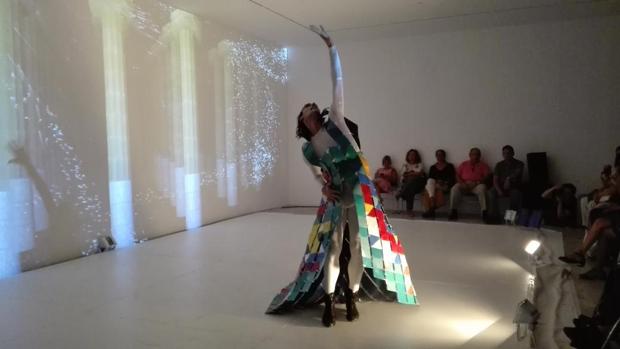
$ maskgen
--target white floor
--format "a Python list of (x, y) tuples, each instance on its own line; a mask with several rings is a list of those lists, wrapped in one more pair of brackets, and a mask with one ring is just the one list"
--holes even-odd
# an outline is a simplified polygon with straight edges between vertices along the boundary
[[(413, 280), (422, 305), (415, 307), (381, 303), (364, 303), (359, 305), (361, 319), (356, 322), (339, 321), (335, 328), (325, 329), (320, 324), (321, 308), (280, 316), (268, 316), (263, 313), (273, 296), (293, 278), (302, 254), (313, 215), (268, 212), (255, 214), (208, 226), (192, 232), (180, 233), (130, 248), (92, 256), (23, 274), (0, 281), (0, 348), (370, 348), (527, 348), (529, 343), (516, 341), (512, 321), (517, 303), (525, 297), (531, 269), (523, 247), (536, 233), (513, 227), (396, 219), (392, 222), (404, 245), (409, 262), (413, 267)], [(552, 245), (561, 246), (561, 234), (557, 233), (547, 237)]]

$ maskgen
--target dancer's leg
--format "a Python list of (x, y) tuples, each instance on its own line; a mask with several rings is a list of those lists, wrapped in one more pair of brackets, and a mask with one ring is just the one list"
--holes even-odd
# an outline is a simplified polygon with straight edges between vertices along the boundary
[(347, 220), (349, 224), (349, 244), (351, 256), (348, 265), (349, 287), (353, 292), (357, 292), (359, 288), (360, 283), (363, 272), (362, 258), (361, 253), (361, 245), (359, 233), (359, 226), (355, 209), (355, 207), (345, 209)]
[(347, 220), (349, 228), (349, 237), (350, 259), (348, 265), (349, 286), (345, 291), (345, 302), (347, 313), (346, 317), (349, 322), (359, 318), (359, 313), (355, 304), (356, 292), (359, 290), (363, 269), (361, 253), (361, 245), (359, 233), (359, 226), (355, 207), (345, 208), (343, 215)]
[[(345, 209), (343, 210), (340, 221), (333, 233), (331, 239), (331, 245), (324, 266), (324, 281), (323, 286), (327, 294), (334, 293), (340, 270), (339, 258), (342, 248), (343, 232), (346, 220)], [(357, 230), (355, 230), (356, 234)]]

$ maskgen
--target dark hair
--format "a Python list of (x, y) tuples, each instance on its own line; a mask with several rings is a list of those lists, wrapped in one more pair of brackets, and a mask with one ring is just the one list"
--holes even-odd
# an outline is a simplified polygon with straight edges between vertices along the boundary
[(382, 159), (382, 165), (385, 161), (389, 161), (391, 164), (392, 160), (391, 157), (389, 155), (385, 155)]
[(565, 183), (560, 187), (564, 190), (567, 190), (571, 192), (572, 195), (575, 195), (577, 191), (577, 189), (575, 185), (571, 183)]
[(620, 168), (620, 146), (619, 146), (617, 147), (616, 148), (615, 159), (614, 163), (614, 167), (618, 168), (619, 166)]
[(479, 148), (475, 147), (474, 147), (470, 149), (470, 153), (474, 151), (477, 151), (480, 155), (481, 153), (481, 152)]
[(513, 147), (510, 145), (505, 145), (502, 149), (502, 151), (507, 150), (509, 150), (513, 156), (515, 152)]
[(415, 149), (410, 149), (406, 154), (405, 161), (408, 162), (409, 160), (409, 155), (412, 153), (416, 154), (415, 155), (415, 160), (414, 164), (420, 163), (421, 162), (421, 158), (419, 152)]
[(296, 134), (297, 138), (303, 138), (307, 140), (308, 141), (310, 141), (312, 136), (310, 131), (302, 121), (303, 109), (314, 104), (315, 103), (306, 103), (302, 108), (297, 118), (297, 125)]
[(442, 153), (444, 156), (445, 158), (446, 154), (446, 153), (444, 149), (438, 149), (435, 151), (435, 155), (439, 154), (437, 153)]

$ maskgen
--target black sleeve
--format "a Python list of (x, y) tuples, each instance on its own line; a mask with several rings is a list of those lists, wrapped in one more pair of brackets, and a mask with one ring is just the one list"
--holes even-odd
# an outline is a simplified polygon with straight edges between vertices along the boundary
[(431, 178), (437, 180), (437, 172), (435, 164), (430, 167), (429, 174), (428, 178)]

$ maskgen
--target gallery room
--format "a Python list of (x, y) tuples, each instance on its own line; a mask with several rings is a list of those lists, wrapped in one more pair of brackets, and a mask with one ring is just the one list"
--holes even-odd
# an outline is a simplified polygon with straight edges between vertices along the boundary
[(0, 0), (0, 348), (111, 348), (420, 348), (549, 348), (620, 349), (620, 0), (209, 0)]

